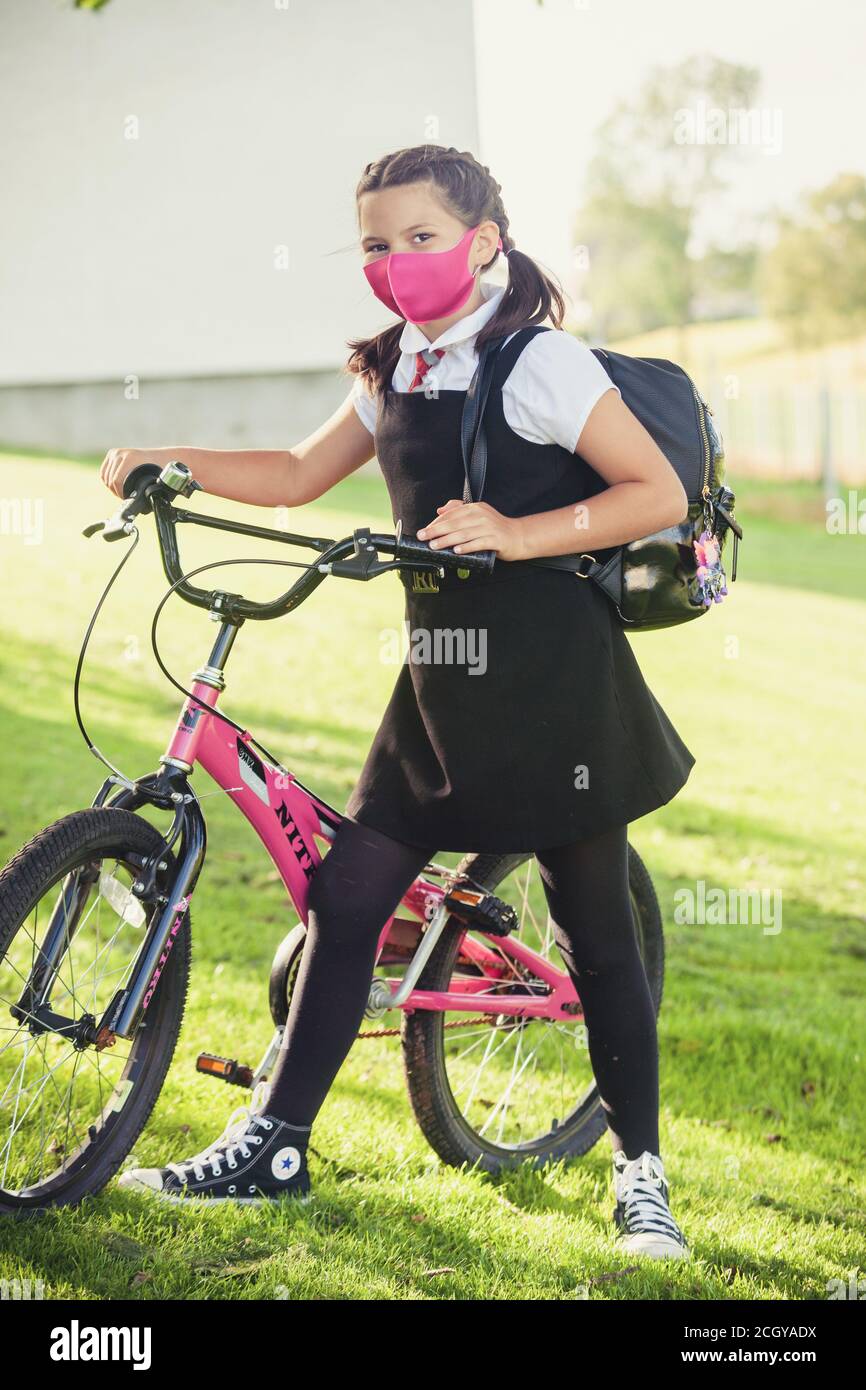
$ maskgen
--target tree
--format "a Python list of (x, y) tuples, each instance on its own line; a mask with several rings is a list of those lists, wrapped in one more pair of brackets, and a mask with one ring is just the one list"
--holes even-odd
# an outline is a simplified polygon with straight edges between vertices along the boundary
[(838, 175), (830, 184), (806, 196), (792, 215), (780, 218), (778, 243), (765, 255), (760, 284), (766, 310), (783, 323), (790, 341), (796, 346), (815, 345), (837, 338), (851, 336), (866, 329), (866, 179), (862, 174), (846, 173)]
[[(603, 337), (616, 337), (665, 324), (688, 322), (700, 263), (689, 255), (697, 218), (710, 198), (726, 185), (729, 166), (742, 155), (739, 144), (689, 138), (689, 117), (702, 112), (737, 113), (753, 106), (759, 83), (759, 71), (706, 55), (692, 57), (671, 68), (655, 68), (633, 102), (622, 102), (598, 129), (598, 149), (588, 169), (585, 203), (577, 221), (576, 242), (588, 249), (589, 290), (596, 327)], [(747, 259), (740, 264), (744, 275), (748, 270)]]

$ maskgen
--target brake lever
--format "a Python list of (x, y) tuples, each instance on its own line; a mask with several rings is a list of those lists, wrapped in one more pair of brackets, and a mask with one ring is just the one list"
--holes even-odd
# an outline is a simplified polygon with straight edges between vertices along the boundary
[[(406, 560), (397, 558), (387, 561), (379, 561), (376, 546), (370, 541), (370, 529), (365, 527), (356, 529), (353, 534), (354, 544), (354, 553), (346, 559), (323, 563), (317, 567), (320, 572), (334, 576), (366, 581), (381, 574), (405, 568)], [(420, 560), (411, 567), (443, 574), (443, 567), (431, 560)], [(397, 538), (399, 543), (400, 531), (398, 522)]]
[(354, 553), (347, 558), (321, 564), (317, 568), (321, 573), (363, 581), (367, 580), (399, 567), (399, 561), (379, 561), (377, 548), (371, 541), (369, 527), (357, 528), (353, 533)]
[(135, 528), (133, 520), (120, 511), (106, 521), (94, 523), (85, 528), (82, 533), (84, 537), (89, 538), (102, 531), (103, 539), (109, 542), (116, 541), (127, 535), (131, 534)]
[(129, 518), (124, 517), (122, 513), (119, 513), (105, 521), (94, 523), (85, 528), (82, 533), (84, 537), (89, 538), (102, 531), (104, 540), (111, 542), (130, 534), (135, 529), (133, 521)]
[(118, 540), (132, 533), (135, 529), (134, 521), (130, 518), (125, 517), (121, 513), (104, 523), (102, 533), (103, 539), (109, 542)]
[[(130, 534), (134, 529), (134, 518), (140, 515), (150, 514), (153, 509), (151, 494), (156, 491), (158, 479), (147, 483), (134, 490), (121, 509), (106, 521), (94, 523), (85, 528), (82, 534), (88, 539), (101, 531), (105, 540), (111, 542)], [(201, 485), (190, 477), (184, 479), (178, 478), (178, 485), (172, 486), (172, 492), (181, 494), (188, 497), (196, 490), (201, 490)], [(142, 471), (147, 470), (148, 466), (143, 464)]]

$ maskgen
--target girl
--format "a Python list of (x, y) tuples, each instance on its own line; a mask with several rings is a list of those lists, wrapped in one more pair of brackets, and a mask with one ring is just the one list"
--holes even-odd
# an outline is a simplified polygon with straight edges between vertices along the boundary
[[(330, 420), (291, 451), (111, 450), (102, 466), (103, 481), (120, 495), (125, 474), (140, 463), (182, 459), (206, 491), (261, 506), (300, 505), (320, 496), (376, 454), (384, 473), (396, 520), (431, 546), (498, 555), (492, 578), (447, 573), (435, 590), (407, 574), (407, 614), (413, 629), (474, 629), (486, 636), (486, 669), (405, 662), (340, 829), (312, 885), (307, 937), (278, 1064), (270, 1081), (209, 1148), (191, 1159), (125, 1174), (120, 1182), (172, 1199), (259, 1200), (309, 1192), (306, 1152), (312, 1123), (356, 1035), (368, 996), (379, 930), (416, 876), (437, 851), (532, 851), (537, 857), (556, 939), (582, 1001), (592, 1064), (612, 1142), (616, 1236), (630, 1252), (683, 1257), (688, 1247), (671, 1213), (658, 1136), (658, 1053), (654, 1010), (633, 927), (627, 875), (627, 825), (675, 796), (695, 761), (650, 692), (603, 594), (560, 570), (525, 564), (533, 557), (603, 551), (679, 522), (688, 502), (676, 474), (587, 347), (561, 328), (564, 308), (561, 291), (513, 241), (497, 182), (469, 153), (427, 145), (397, 151), (366, 166), (356, 196), (365, 274), (375, 294), (400, 320), (369, 340), (350, 343), (354, 387)], [(482, 343), (504, 336), (485, 413), (489, 455), (484, 501), (464, 501), (459, 421)], [(508, 288), (495, 288), (480, 278), (502, 255), (507, 258)], [(550, 322), (552, 329), (515, 337), (520, 329)]]

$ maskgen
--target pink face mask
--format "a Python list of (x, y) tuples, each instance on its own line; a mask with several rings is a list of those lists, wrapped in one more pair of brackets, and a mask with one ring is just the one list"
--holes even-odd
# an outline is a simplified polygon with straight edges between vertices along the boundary
[[(395, 313), (413, 323), (431, 322), (454, 314), (467, 302), (475, 283), (475, 277), (468, 267), (468, 250), (476, 228), (469, 229), (453, 248), (439, 252), (391, 253), (363, 267), (365, 275), (376, 297)], [(502, 249), (502, 241), (499, 237), (497, 249)]]

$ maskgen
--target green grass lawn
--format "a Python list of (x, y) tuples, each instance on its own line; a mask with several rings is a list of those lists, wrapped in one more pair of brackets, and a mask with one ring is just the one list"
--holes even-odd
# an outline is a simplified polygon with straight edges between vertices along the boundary
[[(307, 1210), (169, 1210), (111, 1187), (80, 1210), (0, 1225), (0, 1278), (43, 1279), (48, 1298), (582, 1298), (605, 1299), (826, 1298), (828, 1281), (866, 1273), (866, 1008), (866, 934), (862, 733), (866, 635), (863, 537), (833, 537), (808, 518), (782, 524), (756, 492), (752, 514), (746, 489), (738, 510), (748, 534), (731, 598), (697, 625), (633, 639), (648, 682), (698, 760), (688, 784), (676, 801), (632, 827), (632, 838), (654, 876), (665, 920), (668, 966), (661, 1019), (662, 1144), (675, 1210), (696, 1255), (689, 1264), (641, 1266), (613, 1250), (607, 1141), (571, 1165), (490, 1178), (443, 1167), (416, 1128), (406, 1100), (397, 1039), (356, 1043), (317, 1121), (311, 1170), (317, 1197)], [(71, 682), (84, 625), (121, 550), (81, 536), (82, 527), (112, 510), (91, 464), (7, 456), (0, 460), (0, 497), (44, 499), (43, 543), (3, 533), (2, 861), (49, 821), (89, 803), (103, 775), (73, 725)], [(224, 706), (329, 800), (344, 805), (397, 673), (380, 659), (382, 632), (402, 621), (401, 587), (391, 575), (370, 585), (327, 583), (289, 620), (244, 627), (234, 648)], [(167, 1084), (135, 1157), (145, 1163), (185, 1157), (213, 1138), (242, 1094), (197, 1075), (194, 1057), (204, 1048), (256, 1062), (270, 1035), (265, 982), (273, 950), (294, 920), (258, 841), (226, 798), (208, 798), (209, 856), (193, 906), (193, 975), (185, 1023)], [(166, 587), (147, 519), (139, 548), (122, 574), (94, 635), (84, 683), (84, 716), (99, 746), (129, 774), (152, 770), (164, 748), (181, 701), (152, 662), (148, 634), (153, 608)], [(783, 924), (775, 935), (758, 925), (678, 926), (673, 894), (696, 883), (782, 892)], [(292, 516), (292, 529), (337, 537), (359, 524), (389, 525), (386, 497), (378, 480), (362, 477)], [(163, 656), (181, 681), (206, 657), (215, 630), (205, 615), (178, 603), (165, 612)], [(217, 557), (273, 555), (273, 547), (198, 532), (182, 537), (186, 567)], [(224, 583), (258, 598), (285, 589), (291, 570), (223, 570)], [(272, 524), (268, 513), (200, 497), (192, 504)]]

